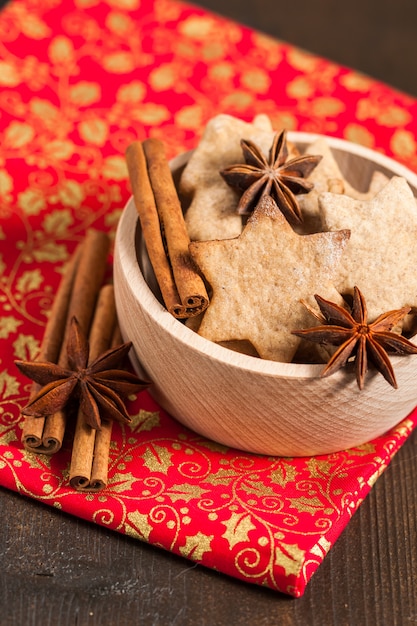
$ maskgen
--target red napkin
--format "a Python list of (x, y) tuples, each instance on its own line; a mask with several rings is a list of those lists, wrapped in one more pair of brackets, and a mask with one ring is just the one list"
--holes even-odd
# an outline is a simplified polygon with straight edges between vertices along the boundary
[(195, 145), (208, 119), (221, 111), (249, 120), (257, 113), (268, 113), (275, 127), (324, 133), (355, 141), (384, 152), (417, 171), (417, 101), (371, 79), (189, 5), (169, 0), (70, 0), (41, 2), (13, 0), (0, 14), (0, 216), (0, 353), (1, 357), (0, 484), (75, 515), (148, 542), (248, 582), (264, 585), (294, 596), (301, 596), (307, 583), (371, 487), (417, 423), (416, 412), (383, 437), (358, 448), (322, 457), (292, 459), (255, 456), (220, 446), (189, 431), (163, 412), (145, 391), (128, 405), (133, 424), (113, 427), (108, 488), (99, 494), (77, 494), (69, 487), (67, 475), (72, 442), (64, 440), (63, 448), (51, 458), (26, 452), (21, 445), (21, 407), (26, 403), (30, 385), (13, 364), (16, 359), (35, 358), (63, 265), (90, 225), (113, 233), (129, 193), (123, 152), (130, 141), (156, 135), (167, 143), (170, 157)]

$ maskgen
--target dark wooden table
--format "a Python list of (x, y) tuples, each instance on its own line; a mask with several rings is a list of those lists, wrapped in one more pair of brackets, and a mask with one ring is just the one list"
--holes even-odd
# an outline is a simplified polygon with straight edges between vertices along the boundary
[[(82, 521), (5, 490), (0, 490), (1, 529), (0, 534), (0, 626), (125, 626), (221, 626), (226, 625), (287, 626), (291, 625), (310, 626), (401, 626), (417, 624), (417, 436), (416, 432), (402, 448), (371, 492), (310, 582), (303, 598), (295, 599), (239, 582), (129, 538)], [(395, 4), (378, 0), (351, 0), (343, 5), (330, 0), (285, 3), (281, 0), (260, 0), (250, 3), (239, 0), (201, 0), (199, 4), (290, 42), (366, 72), (417, 96), (417, 3), (413, 0), (397, 0)]]

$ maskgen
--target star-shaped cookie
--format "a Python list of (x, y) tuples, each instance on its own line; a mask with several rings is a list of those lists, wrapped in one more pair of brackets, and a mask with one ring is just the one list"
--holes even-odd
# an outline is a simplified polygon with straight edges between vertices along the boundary
[(300, 235), (293, 230), (270, 196), (264, 196), (249, 219), (241, 235), (237, 238), (224, 240), (192, 242), (190, 246), (191, 255), (212, 288), (211, 302), (204, 315), (198, 333), (216, 343), (231, 340), (247, 340), (254, 346), (260, 357), (289, 363), (297, 349), (300, 339), (291, 334), (291, 330), (312, 325), (312, 316), (300, 301), (314, 302), (314, 294), (318, 293), (327, 299), (340, 298), (332, 284), (341, 256), (349, 238), (349, 231)]
[(355, 285), (365, 294), (367, 303), (369, 320), (374, 320), (380, 313), (406, 306), (417, 307), (417, 274), (415, 268), (417, 233), (417, 206), (411, 188), (403, 177), (393, 177), (374, 198), (366, 202), (353, 199), (335, 194), (325, 193), (320, 196), (320, 206), (325, 227), (329, 230), (351, 229), (351, 236), (339, 266), (339, 276), (336, 286), (341, 293), (352, 293)]
[(254, 141), (267, 155), (275, 134), (266, 116), (257, 116), (251, 124), (227, 114), (221, 114), (212, 118), (207, 124), (203, 135), (186, 166), (180, 180), (180, 194), (191, 201), (185, 217), (188, 232), (191, 240), (205, 240), (237, 237), (242, 232), (242, 218), (236, 212), (239, 197), (232, 188), (221, 178), (220, 171), (226, 167), (244, 161), (240, 140), (247, 139)]
[[(297, 197), (303, 216), (303, 223), (300, 228), (300, 232), (318, 232), (324, 230), (319, 207), (319, 196), (324, 192), (331, 192), (343, 194), (355, 199), (365, 201), (370, 199), (386, 185), (388, 179), (383, 173), (378, 171), (374, 172), (369, 183), (369, 187), (366, 192), (362, 192), (352, 186), (344, 176), (329, 145), (324, 137), (319, 137), (306, 148), (304, 155), (322, 155), (322, 159), (307, 179), (314, 184), (314, 188), (307, 194), (302, 194)], [(360, 178), (360, 172), (356, 172), (357, 177)]]

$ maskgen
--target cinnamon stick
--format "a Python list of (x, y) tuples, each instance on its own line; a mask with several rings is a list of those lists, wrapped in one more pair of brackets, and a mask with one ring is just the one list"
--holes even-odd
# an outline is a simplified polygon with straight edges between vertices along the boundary
[[(86, 234), (78, 267), (74, 282), (66, 319), (65, 334), (58, 361), (59, 365), (63, 367), (68, 367), (66, 348), (67, 338), (72, 317), (76, 317), (84, 333), (88, 334), (96, 305), (97, 298), (104, 278), (110, 244), (109, 236), (105, 233), (90, 228)], [(54, 453), (61, 448), (66, 426), (66, 412), (63, 410), (49, 416), (45, 420), (43, 435), (43, 444), (50, 454)]]
[[(107, 486), (109, 457), (111, 440), (112, 428), (113, 423), (109, 420), (102, 420), (102, 426), (100, 431), (96, 431), (95, 445), (90, 480), (90, 491), (100, 491)], [(111, 347), (115, 347), (122, 344), (123, 342), (119, 326), (116, 319), (113, 335), (111, 343)]]
[(162, 141), (151, 138), (142, 142), (134, 142), (126, 149), (126, 159), (135, 203), (149, 257), (166, 307), (175, 317), (186, 318), (198, 315), (208, 306), (208, 297), (204, 282), (195, 267), (188, 248), (190, 242), (181, 207)]
[[(107, 484), (108, 461), (112, 426), (111, 422), (107, 420), (102, 420), (101, 430), (97, 431), (86, 423), (82, 412), (79, 409), (74, 437), (69, 477), (71, 486), (78, 491), (101, 491)], [(90, 350), (89, 360), (92, 361), (97, 358), (111, 346), (117, 321), (113, 285), (107, 285), (101, 288), (89, 338)]]
[[(66, 266), (50, 311), (38, 357), (38, 361), (44, 361), (57, 362), (59, 356), (66, 325), (68, 310), (75, 277), (78, 268), (81, 252), (81, 246), (77, 246), (70, 260)], [(22, 441), (25, 448), (31, 452), (44, 453), (51, 453), (51, 446), (48, 440), (44, 440), (43, 435), (45, 421), (45, 417), (41, 417), (25, 416), (22, 435)], [(33, 382), (30, 400), (35, 396), (41, 386)]]

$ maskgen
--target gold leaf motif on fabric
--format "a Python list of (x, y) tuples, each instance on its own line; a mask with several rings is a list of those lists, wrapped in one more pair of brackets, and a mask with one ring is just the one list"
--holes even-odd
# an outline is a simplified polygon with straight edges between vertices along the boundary
[(63, 261), (67, 259), (68, 255), (65, 245), (56, 243), (51, 241), (45, 241), (41, 243), (40, 247), (33, 250), (32, 252), (34, 260), (40, 262), (47, 261), (52, 262)]
[(73, 142), (69, 140), (55, 140), (45, 144), (44, 149), (49, 158), (59, 161), (65, 161), (71, 158), (75, 151), (75, 147)]
[(369, 93), (372, 85), (372, 80), (368, 77), (358, 72), (350, 72), (339, 77), (340, 84), (350, 91), (356, 91), (360, 92)]
[(352, 448), (348, 451), (347, 452), (353, 456), (357, 457), (360, 456), (365, 456), (372, 455), (376, 454), (376, 446), (374, 442), (370, 441), (356, 447), (357, 448)]
[[(11, 444), (13, 442), (18, 440), (14, 429), (0, 423), (0, 446), (7, 446)], [(1, 383), (1, 378), (0, 381)]]
[(188, 484), (184, 483), (179, 485), (173, 485), (164, 492), (169, 497), (172, 502), (176, 502), (179, 500), (184, 500), (186, 503), (194, 499), (200, 499), (204, 493), (208, 493), (210, 491), (208, 489), (204, 489), (197, 485)]
[(254, 31), (253, 36), (254, 43), (258, 46), (257, 55), (261, 52), (262, 54), (262, 66), (267, 69), (271, 70), (277, 68), (284, 58), (284, 53), (280, 45), (278, 44), (276, 39), (263, 33)]
[(277, 495), (276, 491), (272, 488), (266, 485), (265, 485), (263, 481), (256, 481), (248, 479), (241, 485), (242, 489), (245, 493), (249, 495), (253, 495), (257, 497), (266, 497), (264, 496), (276, 497)]
[(139, 513), (139, 511), (135, 511), (127, 514), (127, 519), (130, 524), (126, 523), (125, 526), (125, 530), (126, 534), (135, 538), (147, 541), (149, 541), (149, 537), (152, 530), (152, 525), (148, 521), (148, 516), (144, 514)]
[(38, 267), (37, 269), (27, 271), (22, 274), (16, 282), (16, 290), (22, 294), (37, 290), (43, 281), (43, 277)]
[(297, 69), (303, 71), (307, 74), (311, 73), (312, 71), (316, 69), (320, 62), (319, 58), (312, 54), (295, 47), (288, 50), (288, 59), (292, 66)]
[(20, 334), (17, 338), (13, 343), (14, 353), (17, 358), (23, 360), (31, 360), (35, 358), (39, 351), (39, 341), (35, 339), (32, 335), (28, 335)]
[(102, 61), (104, 69), (110, 73), (119, 74), (123, 74), (128, 73), (134, 70), (135, 66), (135, 60), (132, 54), (128, 52), (120, 51), (105, 55)]
[(177, 20), (181, 16), (183, 8), (180, 3), (173, 3), (172, 0), (155, 0), (154, 5), (155, 18), (160, 24), (164, 24), (172, 20), (173, 21)]
[(83, 107), (89, 106), (100, 101), (102, 96), (101, 89), (101, 85), (97, 83), (88, 81), (80, 81), (74, 85), (70, 86), (68, 92), (70, 100), (78, 106)]
[(171, 118), (171, 114), (168, 109), (165, 105), (161, 105), (146, 103), (141, 105), (135, 113), (135, 119), (147, 125), (154, 125), (158, 126), (163, 122)]
[(11, 176), (4, 170), (0, 168), (0, 196), (6, 201), (10, 199), (10, 194), (13, 189), (13, 180)]
[(301, 550), (296, 544), (288, 544), (281, 542), (275, 549), (275, 564), (280, 566), (284, 569), (286, 577), (292, 575), (297, 577), (301, 570), (304, 561), (305, 551)]
[(310, 109), (310, 114), (322, 118), (335, 116), (343, 112), (346, 107), (344, 103), (336, 98), (332, 97), (316, 97), (313, 101), (309, 103)]
[(240, 476), (240, 475), (236, 470), (232, 469), (219, 469), (215, 474), (211, 474), (205, 478), (205, 482), (214, 485), (227, 485), (234, 480)]
[(67, 37), (63, 35), (59, 35), (52, 39), (48, 49), (50, 59), (52, 63), (57, 64), (68, 64), (73, 61), (74, 57), (74, 49), (72, 41)]
[(175, 65), (166, 63), (152, 70), (149, 77), (149, 82), (151, 86), (154, 91), (163, 91), (174, 87), (176, 82), (178, 78), (177, 69)]
[(141, 455), (144, 460), (144, 464), (150, 471), (154, 473), (158, 472), (160, 473), (167, 474), (169, 469), (172, 465), (171, 456), (172, 458), (172, 453), (164, 447), (155, 444), (148, 446), (145, 452)]
[(390, 147), (394, 154), (398, 157), (403, 159), (414, 158), (417, 152), (417, 145), (416, 140), (412, 132), (404, 129), (399, 129), (394, 132), (390, 142)]
[(412, 119), (411, 113), (405, 109), (386, 102), (371, 98), (364, 98), (358, 102), (357, 109), (357, 118), (362, 121), (370, 119), (375, 119), (380, 125), (391, 127), (398, 127), (407, 125)]
[(234, 77), (236, 72), (234, 66), (229, 62), (223, 60), (219, 62), (212, 65), (208, 68), (208, 74), (211, 79), (217, 82), (226, 84), (230, 84), (231, 79)]
[(294, 98), (299, 99), (303, 99), (312, 97), (314, 93), (315, 89), (313, 84), (305, 77), (297, 77), (286, 85), (286, 92), (288, 96)]
[(56, 210), (48, 213), (43, 221), (43, 228), (46, 233), (54, 234), (58, 237), (62, 237), (68, 233), (68, 227), (73, 223), (73, 219), (72, 215), (70, 211), (66, 209), (62, 209), (60, 210)]
[(332, 462), (325, 460), (321, 460), (314, 457), (308, 458), (307, 465), (310, 475), (315, 478), (319, 478), (323, 476), (323, 475), (328, 476), (331, 474), (332, 468)]
[(51, 456), (47, 455), (43, 455), (41, 456), (37, 454), (32, 454), (34, 453), (29, 451), (23, 447), (22, 452), (22, 461), (27, 464), (30, 469), (39, 469), (43, 470), (46, 468), (50, 469), (51, 465)]
[(290, 498), (288, 500), (289, 506), (293, 507), (298, 511), (314, 515), (320, 510), (325, 512), (332, 513), (333, 509), (329, 508), (325, 508), (321, 500), (316, 496), (300, 496), (302, 497)]
[(82, 121), (78, 126), (78, 130), (81, 137), (86, 143), (102, 147), (106, 142), (109, 136), (109, 128), (108, 124), (105, 120), (98, 118), (92, 118)]
[(187, 537), (185, 545), (179, 548), (180, 553), (185, 557), (195, 561), (201, 561), (205, 553), (212, 551), (211, 546), (211, 542), (214, 538), (214, 535), (207, 535), (199, 531), (195, 535)]
[(36, 215), (47, 208), (45, 195), (43, 191), (39, 189), (26, 189), (26, 190), (18, 194), (17, 203), (18, 206), (27, 216)]
[(230, 548), (233, 548), (236, 544), (244, 542), (249, 542), (249, 532), (252, 530), (256, 530), (256, 526), (252, 523), (250, 515), (245, 513), (232, 513), (231, 517), (228, 520), (221, 522), (226, 528), (226, 530), (221, 536), (227, 540)]
[(7, 398), (14, 395), (18, 394), (20, 385), (15, 377), (10, 375), (7, 372), (3, 371), (0, 374), (0, 391), (3, 398)]
[(179, 30), (182, 35), (195, 39), (199, 41), (206, 39), (216, 31), (216, 24), (212, 18), (208, 16), (192, 16), (182, 21), (179, 25)]
[(196, 104), (186, 107), (182, 108), (175, 116), (175, 124), (182, 128), (195, 129), (200, 128), (202, 123), (203, 117), (203, 112), (201, 106)]
[(60, 117), (60, 113), (58, 108), (48, 101), (44, 99), (33, 97), (29, 103), (29, 108), (31, 113), (36, 117), (41, 119), (43, 124), (50, 128), (52, 128), (58, 121)]
[(32, 126), (26, 123), (17, 121), (12, 121), (6, 129), (4, 133), (4, 143), (3, 148), (11, 148), (18, 149), (23, 147), (32, 141), (35, 135), (35, 132)]
[(124, 36), (125, 35), (134, 28), (134, 23), (132, 19), (127, 15), (123, 13), (113, 11), (107, 16), (106, 21), (106, 25), (109, 30), (113, 33), (120, 36)]
[(108, 487), (112, 492), (117, 493), (121, 493), (128, 492), (133, 490), (133, 484), (140, 479), (130, 472), (125, 473), (115, 473), (109, 481)]
[(106, 0), (109, 5), (109, 6), (120, 9), (126, 11), (133, 11), (139, 8), (140, 4), (140, 0)]
[(222, 107), (229, 107), (236, 112), (243, 111), (252, 105), (255, 98), (255, 94), (248, 93), (242, 90), (235, 90), (234, 92), (226, 95), (222, 100)]
[(294, 481), (296, 477), (297, 473), (295, 466), (287, 462), (283, 461), (276, 467), (270, 472), (270, 476), (271, 482), (278, 485), (283, 488), (289, 483)]
[(62, 182), (58, 190), (57, 194), (58, 198), (64, 205), (69, 207), (76, 208), (80, 207), (84, 200), (86, 196), (82, 185), (74, 180), (67, 180)]
[(20, 84), (21, 80), (20, 76), (15, 65), (8, 61), (0, 60), (0, 85), (6, 87), (15, 87)]
[(135, 104), (143, 100), (146, 94), (147, 90), (145, 84), (142, 82), (136, 80), (124, 85), (119, 88), (116, 94), (116, 101), (126, 103)]
[(267, 93), (270, 87), (271, 83), (271, 79), (269, 75), (263, 70), (259, 68), (245, 71), (241, 77), (241, 82), (243, 86), (251, 91), (262, 94)]
[(160, 426), (160, 415), (158, 411), (150, 412), (142, 409), (135, 415), (131, 416), (131, 422), (128, 426), (132, 432), (150, 431), (154, 428)]
[(7, 339), (10, 334), (14, 334), (23, 322), (20, 320), (12, 316), (4, 316), (0, 318), (0, 339)]
[(80, 8), (83, 9), (95, 6), (99, 4), (101, 0), (74, 0), (74, 2), (75, 6)]
[(25, 10), (20, 21), (20, 26), (23, 34), (27, 37), (31, 39), (37, 40), (41, 40), (49, 36), (51, 32), (49, 26), (36, 15)]
[(354, 123), (346, 125), (344, 133), (344, 137), (349, 141), (363, 145), (367, 147), (372, 148), (375, 140), (373, 134), (364, 127), (358, 124), (352, 124)]
[(119, 181), (127, 179), (127, 168), (125, 160), (122, 156), (117, 155), (111, 156), (104, 159), (103, 164), (102, 172), (105, 177), (106, 178)]
[(217, 41), (209, 42), (203, 45), (202, 50), (201, 48), (201, 53), (205, 61), (209, 62), (216, 59), (223, 58), (225, 55), (225, 45), (221, 42)]

